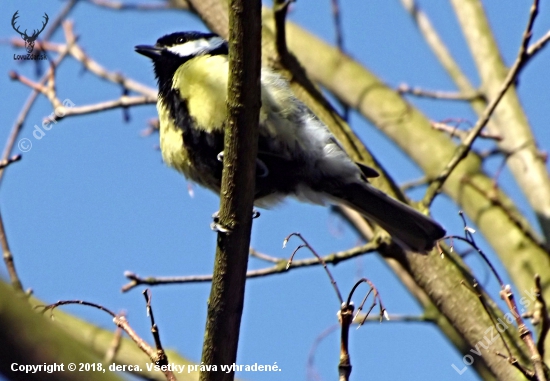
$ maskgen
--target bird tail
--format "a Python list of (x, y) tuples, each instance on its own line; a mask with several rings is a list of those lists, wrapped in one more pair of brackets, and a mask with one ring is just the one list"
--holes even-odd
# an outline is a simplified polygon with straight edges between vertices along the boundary
[(366, 183), (351, 183), (339, 188), (337, 192), (331, 194), (337, 201), (350, 207), (369, 219), (377, 223), (389, 233), (396, 242), (408, 249), (423, 253), (432, 249), (436, 241), (445, 235), (445, 231), (438, 223), (405, 204), (394, 199)]

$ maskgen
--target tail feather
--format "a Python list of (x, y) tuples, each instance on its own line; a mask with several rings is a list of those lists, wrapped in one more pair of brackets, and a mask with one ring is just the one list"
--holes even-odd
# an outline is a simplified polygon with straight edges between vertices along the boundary
[(436, 241), (445, 235), (445, 230), (435, 221), (412, 208), (390, 197), (366, 183), (352, 183), (339, 188), (337, 192), (332, 194), (338, 201), (349, 206), (369, 219), (374, 221), (387, 231), (399, 244), (418, 252), (424, 252), (432, 249)]

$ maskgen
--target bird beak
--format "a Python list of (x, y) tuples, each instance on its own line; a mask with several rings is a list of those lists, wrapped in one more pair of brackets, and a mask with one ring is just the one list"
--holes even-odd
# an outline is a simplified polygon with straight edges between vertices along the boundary
[(135, 51), (143, 55), (152, 59), (155, 59), (161, 56), (162, 50), (161, 48), (155, 46), (143, 45), (137, 45), (139, 46), (135, 46)]

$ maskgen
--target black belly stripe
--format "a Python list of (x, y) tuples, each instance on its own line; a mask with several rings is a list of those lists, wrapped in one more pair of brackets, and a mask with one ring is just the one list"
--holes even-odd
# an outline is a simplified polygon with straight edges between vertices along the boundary
[(196, 121), (189, 115), (188, 103), (186, 99), (181, 99), (178, 89), (170, 89), (166, 95), (167, 102), (164, 102), (168, 109), (170, 116), (173, 121), (175, 126), (182, 131), (183, 147), (181, 148), (188, 152), (188, 157), (196, 173), (187, 173), (188, 177), (199, 184), (214, 189), (220, 189), (223, 164), (217, 158), (218, 154), (223, 151), (224, 143), (223, 132), (214, 132), (208, 133), (195, 127)]
[(194, 121), (193, 120), (189, 113), (188, 104), (187, 99), (181, 99), (179, 89), (170, 89), (167, 95), (167, 99), (164, 103), (168, 106), (170, 115), (173, 119), (176, 126), (184, 131), (192, 129)]

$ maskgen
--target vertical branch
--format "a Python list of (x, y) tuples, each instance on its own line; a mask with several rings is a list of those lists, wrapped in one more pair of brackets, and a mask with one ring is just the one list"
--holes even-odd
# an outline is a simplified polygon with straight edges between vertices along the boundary
[[(261, 51), (261, 2), (257, 0), (230, 0), (230, 11), (229, 56), (228, 117), (225, 129), (224, 164), (221, 189), (219, 223), (229, 231), (218, 233), (215, 264), (211, 291), (208, 303), (208, 311), (202, 357), (202, 362), (207, 365), (231, 365), (236, 361), (240, 324), (243, 307), (247, 264), (252, 221), (253, 191), (255, 187), (255, 161), (257, 150), (259, 110), (261, 105), (260, 86)], [(200, 381), (222, 380), (234, 380), (234, 371), (228, 372), (215, 371), (211, 370), (200, 373)]]
[(339, 318), (341, 327), (340, 350), (340, 356), (338, 368), (339, 376), (339, 381), (348, 381), (352, 370), (352, 368), (349, 351), (349, 329), (352, 323), (354, 318), (353, 314), (354, 310), (353, 304), (345, 303), (347, 304), (342, 304), (341, 310), (339, 312)]

